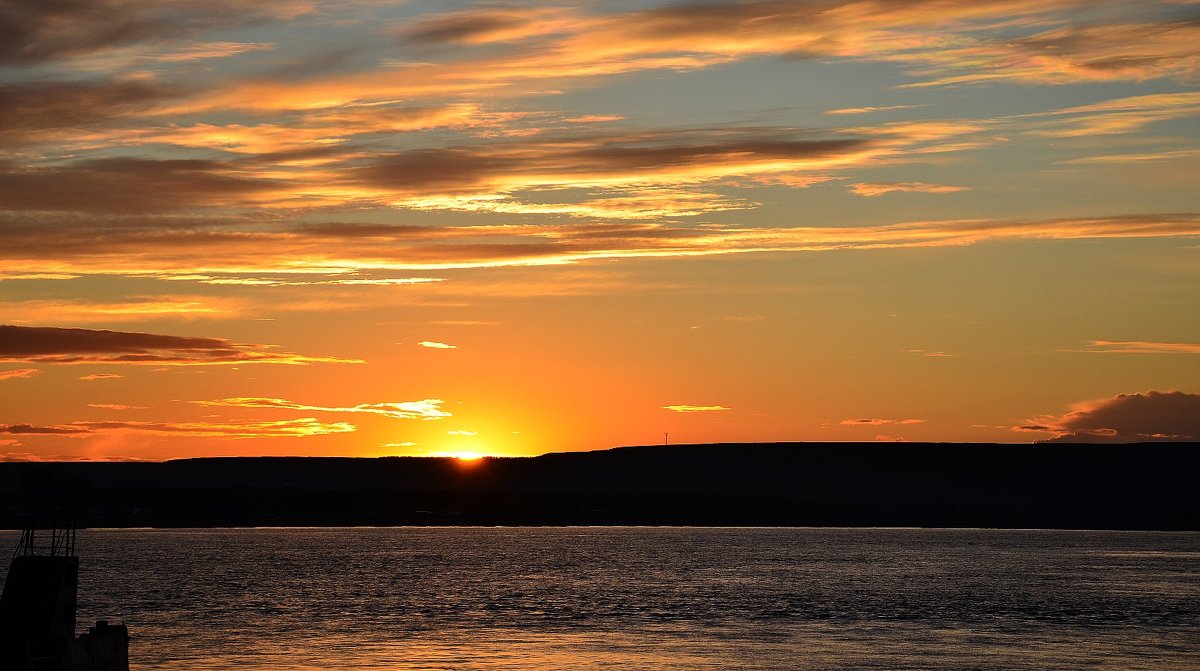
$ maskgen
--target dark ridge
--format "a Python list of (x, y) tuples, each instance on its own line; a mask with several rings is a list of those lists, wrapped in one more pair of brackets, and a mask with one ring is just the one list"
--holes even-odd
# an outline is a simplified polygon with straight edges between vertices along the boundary
[(352, 525), (708, 525), (885, 526), (1200, 530), (1200, 489), (1194, 486), (1200, 460), (1200, 443), (1156, 443), (1020, 445), (927, 443), (818, 443), (722, 444), (627, 447), (594, 452), (556, 453), (530, 458), (487, 458), (473, 462), (419, 457), (349, 458), (254, 457), (185, 459), (158, 463), (34, 462), (0, 463), (0, 527), (19, 528), (29, 511), (74, 513), (86, 527), (164, 527)]

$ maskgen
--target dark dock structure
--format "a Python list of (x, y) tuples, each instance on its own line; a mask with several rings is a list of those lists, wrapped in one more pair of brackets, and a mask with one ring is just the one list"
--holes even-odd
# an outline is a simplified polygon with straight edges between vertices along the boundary
[(32, 523), (25, 528), (11, 562), (0, 601), (0, 669), (15, 671), (128, 671), (128, 634), (125, 625), (100, 621), (85, 634), (75, 637), (79, 561), (75, 548), (76, 531), (72, 524), (58, 523), (41, 530)]

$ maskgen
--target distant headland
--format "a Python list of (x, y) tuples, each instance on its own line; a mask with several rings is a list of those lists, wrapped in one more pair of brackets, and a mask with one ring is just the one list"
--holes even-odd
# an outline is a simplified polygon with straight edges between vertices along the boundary
[(53, 506), (92, 527), (343, 526), (348, 525), (604, 525), (881, 526), (1200, 530), (1200, 490), (1194, 483), (1200, 468), (1200, 443), (1176, 443), (1015, 445), (930, 443), (766, 443), (626, 447), (592, 452), (554, 453), (532, 458), (485, 458), (473, 461), (417, 457), (339, 458), (262, 457), (186, 459), (159, 463), (67, 462), (0, 462), (0, 528), (21, 528), (30, 511)]

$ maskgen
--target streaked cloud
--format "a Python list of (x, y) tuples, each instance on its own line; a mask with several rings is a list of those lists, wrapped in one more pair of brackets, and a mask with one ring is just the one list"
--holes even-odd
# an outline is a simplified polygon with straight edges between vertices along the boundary
[[(758, 56), (785, 55), (797, 58), (838, 58), (901, 63), (928, 84), (951, 84), (1002, 79), (1041, 83), (1165, 77), (1185, 78), (1195, 72), (1194, 27), (1186, 21), (1136, 22), (1146, 14), (1117, 6), (1102, 23), (1071, 22), (1072, 13), (1088, 6), (1087, 2), (1066, 0), (1043, 2), (1016, 0), (892, 3), (834, 2), (803, 2), (763, 1), (684, 3), (598, 15), (569, 10), (548, 10), (518, 18), (489, 7), (431, 15), (407, 29), (411, 40), (468, 49), (475, 45), (508, 43), (518, 34), (524, 49), (491, 61), (467, 60), (482, 81), (608, 75), (647, 69), (698, 69)], [(461, 81), (463, 64), (449, 71), (426, 73), (437, 82)]]
[(357, 360), (307, 356), (283, 352), (275, 352), (265, 346), (238, 344), (221, 338), (180, 336), (75, 328), (35, 327), (0, 325), (0, 361), (8, 361), (65, 364), (113, 363), (147, 365), (208, 365), (264, 363), (278, 364), (341, 363), (362, 363)]
[(1200, 93), (1190, 92), (1154, 94), (1112, 99), (1090, 104), (1060, 109), (1030, 117), (1047, 119), (1027, 132), (1031, 134), (1050, 137), (1075, 137), (1122, 134), (1139, 130), (1150, 124), (1163, 121), (1200, 116)]
[(0, 370), (0, 381), (13, 379), (28, 378), (40, 374), (40, 369), (23, 368), (21, 369)]
[(149, 110), (153, 105), (171, 97), (175, 92), (161, 83), (138, 79), (102, 79), (82, 80), (73, 78), (64, 81), (38, 80), (0, 84), (0, 148), (17, 147), (39, 142), (77, 142), (82, 128), (94, 128), (99, 124)]
[(465, 430), (449, 430), (445, 432), (449, 435), (462, 436), (474, 436), (478, 433), (474, 431)]
[(727, 407), (718, 405), (705, 406), (689, 405), (669, 405), (662, 408), (675, 412), (682, 413), (691, 413), (710, 412), (727, 411), (732, 409)]
[(1169, 150), (1120, 154), (1103, 154), (1060, 160), (1059, 164), (1067, 165), (1106, 164), (1135, 164), (1162, 161), (1184, 161), (1200, 159), (1200, 148), (1193, 149)]
[(275, 48), (275, 44), (263, 43), (225, 42), (209, 42), (195, 44), (170, 52), (155, 55), (141, 56), (161, 62), (190, 61), (195, 60), (219, 58), (225, 58), (241, 54), (258, 51), (269, 51)]
[(142, 421), (78, 421), (52, 426), (0, 425), (0, 433), (23, 435), (47, 435), (78, 436), (114, 432), (139, 432), (201, 437), (242, 438), (299, 437), (353, 432), (357, 429), (354, 425), (345, 423), (323, 423), (312, 417), (271, 422), (164, 422)]
[(51, 322), (80, 323), (126, 321), (140, 321), (159, 318), (228, 318), (242, 314), (244, 306), (238, 300), (229, 298), (176, 295), (158, 296), (135, 296), (122, 301), (98, 302), (81, 300), (45, 299), (0, 302), (0, 308), (11, 321), (26, 323)]
[(1200, 354), (1200, 343), (1180, 343), (1136, 341), (1109, 341), (1099, 340), (1090, 342), (1088, 351), (1099, 353), (1165, 354)]
[(216, 271), (252, 274), (282, 270), (317, 272), (412, 271), (567, 264), (599, 259), (685, 257), (771, 252), (811, 252), (853, 249), (873, 250), (920, 247), (960, 246), (993, 241), (1042, 239), (1051, 240), (1186, 238), (1200, 236), (1200, 213), (1181, 213), (1031, 220), (1001, 219), (925, 221), (869, 226), (805, 226), (770, 228), (715, 224), (691, 226), (668, 223), (629, 223), (494, 225), (439, 227), (325, 225), (236, 232), (198, 229), (148, 232), (135, 228), (101, 228), (63, 238), (63, 232), (47, 226), (16, 226), (0, 228), (0, 258), (12, 269), (51, 266), (76, 273), (184, 275)]
[[(1137, 81), (1166, 78), (1184, 81), (1196, 74), (1200, 49), (1197, 45), (1200, 28), (1192, 20), (1168, 20), (1153, 23), (1137, 22), (1140, 15), (1135, 5), (1127, 5), (1128, 22), (1078, 24), (1038, 31), (1013, 39), (1003, 39), (1000, 34), (959, 35), (962, 39), (944, 42), (941, 49), (929, 48), (880, 55), (880, 59), (911, 63), (914, 73), (926, 79), (917, 86), (938, 86), (1008, 80), (1028, 84), (1063, 84), (1085, 82)], [(1066, 12), (1071, 4), (1082, 7), (1085, 3), (1055, 3)], [(1047, 2), (1043, 9), (1053, 8)], [(995, 7), (1002, 3), (988, 3)]]
[(848, 419), (838, 422), (842, 425), (851, 426), (878, 426), (891, 424), (904, 425), (908, 425), (924, 423), (927, 420), (921, 419), (902, 419), (898, 420), (894, 419), (870, 418), (860, 418), (856, 419)]
[(870, 106), (834, 109), (825, 111), (824, 114), (831, 115), (854, 115), (915, 108), (920, 106), (914, 105), (892, 105), (888, 106)]
[(123, 404), (101, 403), (88, 403), (87, 407), (100, 409), (117, 411), (138, 410), (143, 410), (148, 408), (145, 406), (139, 406)]
[(364, 413), (381, 415), (396, 419), (439, 420), (453, 415), (441, 409), (443, 401), (439, 399), (425, 399), (417, 401), (360, 404), (352, 406), (324, 406), (304, 404), (277, 398), (236, 397), (222, 399), (190, 402), (203, 406), (283, 409), (339, 413)]
[(39, 62), (108, 52), (138, 43), (160, 43), (217, 29), (251, 25), (272, 19), (281, 20), (295, 17), (307, 11), (312, 4), (301, 0), (282, 0), (265, 3), (248, 0), (211, 0), (202, 4), (179, 0), (166, 0), (158, 2), (131, 2), (124, 0), (64, 0), (52, 3), (35, 0), (19, 0), (5, 11), (5, 22), (0, 31), (0, 62), (6, 65), (27, 65)]
[[(125, 214), (170, 211), (202, 207), (233, 207), (281, 200), (289, 187), (282, 181), (248, 173), (227, 162), (207, 159), (169, 159), (161, 160), (123, 157), (86, 159), (63, 165), (40, 167), (22, 167), (0, 164), (0, 199), (6, 210), (20, 210)], [(71, 189), (61, 188), (70, 183)]]
[(72, 425), (60, 426), (35, 426), (27, 424), (12, 424), (8, 425), (0, 425), (0, 433), (16, 435), (69, 435), (90, 433), (91, 431), (85, 427)]
[(124, 377), (124, 376), (117, 374), (93, 374), (79, 377), (79, 380), (86, 381), (94, 381), (103, 380), (120, 379)]
[(1172, 391), (1166, 392), (1151, 391), (1143, 393), (1127, 394), (1074, 404), (1069, 412), (1060, 416), (1043, 416), (1016, 427), (1015, 431), (1058, 434), (1046, 442), (1096, 442), (1193, 441), (1200, 440), (1200, 394)]
[(855, 183), (850, 185), (851, 190), (857, 195), (869, 197), (879, 196), (893, 192), (944, 193), (949, 193), (969, 190), (969, 187), (943, 185), (920, 182), (901, 182), (897, 183)]
[(905, 351), (913, 354), (917, 354), (921, 356), (938, 358), (955, 357), (959, 355), (934, 350), (920, 349), (910, 349)]

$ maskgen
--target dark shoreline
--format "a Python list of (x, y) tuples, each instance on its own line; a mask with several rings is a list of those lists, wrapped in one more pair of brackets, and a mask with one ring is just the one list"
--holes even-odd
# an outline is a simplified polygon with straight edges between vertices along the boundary
[(1148, 530), (1200, 530), (1200, 494), (1194, 482), (1200, 466), (1200, 444), (1188, 443), (994, 445), (990, 444), (773, 443), (628, 447), (587, 453), (557, 453), (528, 458), (488, 458), (469, 463), (447, 458), (386, 457), (382, 458), (266, 457), (186, 459), (157, 463), (113, 462), (0, 462), (0, 528), (21, 528), (31, 508), (43, 514), (55, 509), (78, 516), (80, 526), (116, 528), (143, 527), (171, 528), (337, 526), (752, 526)]

